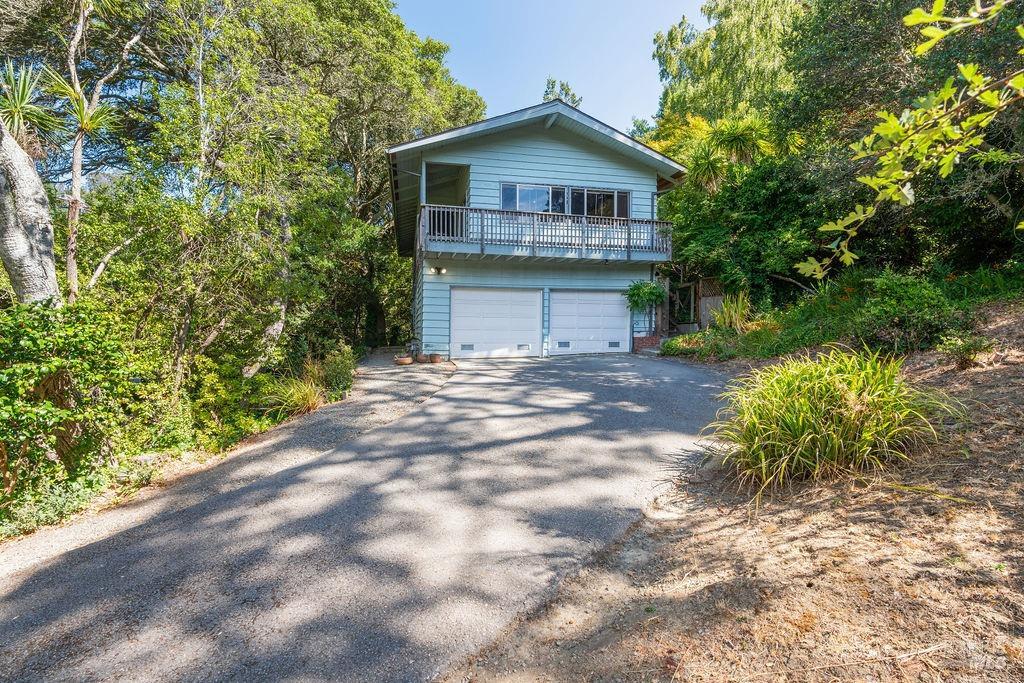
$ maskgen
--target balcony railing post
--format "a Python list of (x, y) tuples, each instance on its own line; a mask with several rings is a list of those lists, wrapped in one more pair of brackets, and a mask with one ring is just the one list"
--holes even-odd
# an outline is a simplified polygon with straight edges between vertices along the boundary
[(626, 226), (626, 243), (627, 261), (631, 260), (632, 242), (632, 222), (627, 219)]
[(485, 251), (485, 218), (484, 213), (482, 210), (478, 213), (480, 214), (480, 254), (483, 255)]
[(536, 257), (536, 244), (537, 222), (537, 214), (533, 212), (532, 216), (531, 231), (531, 254)]

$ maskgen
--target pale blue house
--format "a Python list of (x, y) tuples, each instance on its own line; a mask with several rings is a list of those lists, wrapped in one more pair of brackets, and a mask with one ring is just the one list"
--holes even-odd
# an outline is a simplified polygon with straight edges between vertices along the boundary
[(413, 329), (423, 351), (457, 358), (534, 356), (630, 351), (634, 335), (646, 334), (650, 321), (630, 314), (622, 293), (632, 281), (653, 279), (655, 264), (670, 259), (669, 223), (654, 220), (657, 194), (673, 187), (686, 171), (680, 164), (558, 99), (402, 144), (388, 149), (399, 254), (414, 258)]

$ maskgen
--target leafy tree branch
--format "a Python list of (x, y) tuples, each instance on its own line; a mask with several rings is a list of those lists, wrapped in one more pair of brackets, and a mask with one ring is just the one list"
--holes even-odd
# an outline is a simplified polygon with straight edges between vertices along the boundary
[[(821, 260), (810, 257), (795, 267), (803, 275), (823, 278), (836, 261), (849, 266), (859, 257), (851, 249), (851, 243), (865, 223), (875, 215), (881, 205), (894, 202), (906, 206), (915, 202), (914, 181), (924, 174), (937, 171), (941, 178), (948, 177), (964, 156), (976, 150), (987, 151), (985, 131), (1002, 113), (1024, 100), (1024, 66), (999, 76), (986, 75), (976, 63), (959, 64), (959, 77), (949, 77), (940, 89), (928, 94), (898, 116), (886, 111), (877, 114), (881, 120), (870, 133), (853, 146), (854, 159), (874, 158), (873, 174), (858, 177), (858, 181), (877, 192), (873, 203), (867, 206), (859, 205), (845, 217), (825, 224), (819, 229), (825, 233), (833, 233), (837, 236), (830, 245), (831, 255)], [(903, 19), (907, 26), (923, 26), (919, 32), (926, 39), (917, 46), (916, 53), (923, 56), (948, 36), (996, 20), (1015, 0), (1001, 0), (985, 5), (979, 0), (967, 16), (948, 16), (944, 14), (945, 0), (936, 0), (930, 10), (917, 8)], [(1024, 26), (1016, 26), (1017, 34), (1024, 40)]]

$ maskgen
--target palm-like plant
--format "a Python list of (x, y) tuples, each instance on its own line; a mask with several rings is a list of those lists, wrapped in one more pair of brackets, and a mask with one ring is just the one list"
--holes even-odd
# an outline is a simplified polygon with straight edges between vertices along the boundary
[(783, 133), (779, 133), (774, 136), (772, 144), (776, 152), (782, 156), (791, 156), (800, 152), (803, 148), (805, 143), (805, 139), (803, 135), (795, 130)]
[(772, 152), (768, 127), (764, 121), (758, 117), (751, 116), (741, 118), (720, 120), (709, 134), (710, 141), (734, 163), (749, 164), (756, 158)]
[(16, 70), (12, 61), (8, 59), (0, 76), (0, 118), (20, 146), (31, 156), (38, 159), (42, 156), (42, 142), (51, 134), (60, 128), (61, 121), (38, 102), (40, 94), (39, 86), (42, 74), (29, 66), (23, 65)]
[[(687, 168), (690, 182), (711, 194), (718, 192), (730, 176), (759, 158), (778, 153), (770, 128), (764, 120), (754, 112), (720, 120), (711, 125), (699, 117), (689, 118), (685, 133), (677, 136), (674, 149)], [(783, 141), (787, 144), (797, 145), (799, 141), (795, 139)]]
[(684, 160), (689, 180), (709, 193), (713, 194), (718, 192), (725, 180), (729, 171), (729, 160), (718, 147), (709, 137), (705, 137), (694, 144)]
[(124, 43), (120, 58), (111, 68), (92, 85), (91, 96), (87, 94), (80, 77), (78, 62), (84, 55), (85, 38), (96, 17), (95, 27), (109, 27), (107, 21), (113, 16), (137, 17), (145, 10), (133, 3), (122, 3), (115, 0), (77, 0), (74, 4), (78, 20), (67, 48), (68, 64), (68, 79), (48, 68), (47, 77), (51, 90), (66, 101), (66, 116), (74, 132), (71, 153), (70, 191), (68, 197), (67, 241), (65, 256), (69, 303), (74, 303), (79, 291), (77, 256), (77, 238), (81, 213), (83, 209), (82, 192), (83, 159), (85, 139), (117, 124), (116, 111), (101, 101), (107, 82), (116, 75), (142, 35), (142, 28)]
[(113, 107), (101, 102), (91, 103), (85, 94), (81, 89), (77, 89), (61, 75), (47, 66), (45, 71), (49, 89), (57, 96), (66, 101), (65, 112), (76, 135), (89, 136), (114, 128), (118, 124), (117, 112)]

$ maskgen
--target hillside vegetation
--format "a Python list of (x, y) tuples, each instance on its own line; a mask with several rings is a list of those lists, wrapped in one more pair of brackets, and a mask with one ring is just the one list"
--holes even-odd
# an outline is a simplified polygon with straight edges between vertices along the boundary
[(1016, 298), (1024, 292), (1024, 268), (1013, 260), (994, 268), (984, 267), (965, 274), (931, 273), (925, 276), (899, 274), (891, 270), (873, 272), (864, 268), (850, 269), (822, 283), (790, 305), (759, 310), (748, 307), (735, 325), (714, 324), (697, 333), (677, 336), (664, 342), (661, 353), (670, 356), (693, 356), (701, 359), (770, 358), (835, 343), (857, 348), (867, 346), (889, 352), (902, 353), (942, 345), (945, 339), (951, 351), (957, 338), (969, 344), (977, 318), (975, 311), (982, 304), (996, 300)]
[(396, 255), (386, 148), (397, 142), (478, 120), (485, 107), (477, 93), (455, 81), (445, 63), (448, 46), (407, 30), (389, 1), (359, 0), (336, 2), (71, 0), (58, 3), (29, 3), (14, 16), (0, 15), (0, 231), (0, 331), (0, 538), (63, 519), (110, 485), (129, 491), (150, 481), (154, 462), (182, 453), (217, 453), (281, 420), (343, 397), (362, 348), (408, 342), (411, 263)]

